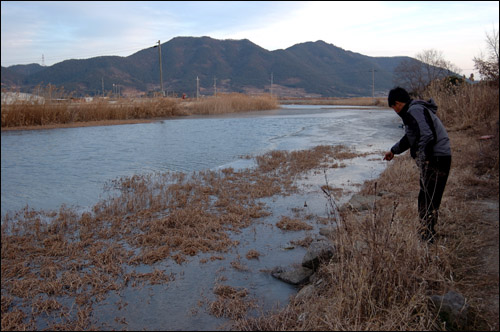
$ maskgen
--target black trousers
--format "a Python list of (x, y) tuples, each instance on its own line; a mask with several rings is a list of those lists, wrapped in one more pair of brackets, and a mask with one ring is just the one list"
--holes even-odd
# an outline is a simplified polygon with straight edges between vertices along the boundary
[(432, 157), (429, 161), (429, 163), (422, 166), (420, 180), (420, 190), (418, 198), (418, 204), (419, 216), (422, 224), (422, 228), (420, 233), (422, 240), (426, 241), (433, 242), (435, 234), (435, 226), (437, 223), (439, 213), (439, 209), (446, 184), (449, 175), (451, 164), (451, 156), (443, 156), (441, 157)]

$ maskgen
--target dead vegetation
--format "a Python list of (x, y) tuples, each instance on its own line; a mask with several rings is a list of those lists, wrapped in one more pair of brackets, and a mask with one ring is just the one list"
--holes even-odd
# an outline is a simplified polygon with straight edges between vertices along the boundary
[(235, 320), (245, 317), (249, 309), (257, 307), (255, 301), (247, 298), (248, 290), (244, 289), (237, 289), (233, 287), (225, 285), (216, 285), (214, 289), (214, 293), (217, 297), (217, 300), (210, 303), (209, 306), (209, 312), (216, 317), (223, 317)]
[[(91, 211), (79, 214), (63, 205), (58, 211), (35, 211), (27, 208), (12, 215), (6, 215), (2, 221), (2, 330), (39, 329), (42, 325), (51, 330), (64, 329), (97, 329), (92, 320), (92, 305), (103, 300), (111, 292), (118, 292), (127, 286), (139, 287), (145, 284), (168, 283), (176, 277), (156, 268), (156, 263), (169, 259), (181, 264), (189, 257), (202, 253), (213, 253), (212, 259), (220, 259), (218, 253), (223, 253), (238, 243), (231, 240), (229, 234), (250, 225), (254, 220), (269, 214), (265, 205), (257, 199), (275, 195), (288, 194), (295, 191), (294, 179), (321, 164), (357, 156), (343, 147), (319, 147), (303, 151), (274, 151), (257, 158), (257, 167), (239, 171), (229, 168), (218, 171), (203, 171), (188, 175), (181, 173), (159, 173), (121, 178), (109, 183), (110, 196), (96, 204)], [(239, 295), (231, 296), (221, 291), (219, 302), (210, 304), (210, 311), (219, 316), (241, 318), (246, 311), (236, 311), (237, 304), (247, 306), (251, 303)], [(230, 263), (233, 268), (245, 271), (245, 264), (238, 260)], [(248, 260), (258, 258), (258, 251), (250, 251), (247, 255)], [(150, 267), (148, 272), (143, 272), (146, 266)], [(141, 267), (141, 273), (134, 270)]]
[[(417, 235), (419, 225), (416, 202), (418, 191), (418, 171), (413, 160), (407, 155), (398, 158), (375, 180), (366, 182), (360, 193), (381, 196), (367, 213), (345, 212), (335, 214), (335, 196), (328, 186), (324, 187), (332, 212), (331, 220), (339, 225), (331, 237), (338, 250), (338, 255), (328, 263), (321, 266), (315, 278), (313, 294), (306, 298), (292, 299), (286, 308), (255, 317), (237, 320), (232, 328), (239, 330), (386, 330), (498, 330), (498, 275), (486, 274), (482, 265), (484, 249), (495, 243), (498, 251), (498, 224), (494, 220), (486, 221), (484, 211), (477, 209), (477, 201), (483, 199), (498, 201), (499, 186), (498, 123), (498, 90), (485, 86), (464, 86), (463, 89), (441, 86), (441, 92), (434, 96), (440, 106), (438, 112), (447, 126), (457, 129), (450, 130), (453, 158), (452, 169), (441, 207), (437, 229), (438, 237), (435, 243), (428, 246), (420, 242)], [(458, 326), (448, 326), (439, 319), (429, 300), (430, 294), (443, 294), (452, 289), (463, 293), (471, 307), (465, 324)], [(484, 135), (491, 136), (488, 140), (478, 139)]]
[(249, 111), (257, 111), (275, 109), (279, 108), (278, 100), (274, 97), (266, 94), (253, 96), (236, 93), (230, 93), (226, 94), (218, 94), (217, 97), (212, 97), (196, 100), (183, 105), (181, 104), (188, 114), (207, 115), (230, 113), (235, 113)]
[(298, 219), (293, 219), (289, 217), (285, 216), (284, 215), (276, 225), (279, 228), (283, 230), (290, 231), (305, 230), (309, 230), (313, 229), (313, 227), (305, 222), (302, 221)]
[(251, 96), (236, 93), (222, 94), (218, 96), (189, 101), (176, 98), (124, 98), (112, 99), (96, 98), (91, 101), (73, 98), (60, 92), (64, 98), (18, 100), (11, 103), (2, 104), (1, 117), (1, 129), (23, 128), (27, 127), (31, 128), (53, 126), (74, 126), (78, 124), (84, 125), (90, 122), (143, 120), (157, 119), (191, 115), (207, 115), (248, 111), (255, 111), (275, 109), (279, 108), (276, 98), (269, 95)]

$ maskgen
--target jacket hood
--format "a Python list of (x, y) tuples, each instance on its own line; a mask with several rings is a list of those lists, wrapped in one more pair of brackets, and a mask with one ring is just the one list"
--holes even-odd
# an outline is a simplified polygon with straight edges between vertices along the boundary
[(436, 114), (438, 107), (434, 100), (432, 98), (427, 101), (419, 100), (412, 100), (410, 103), (410, 105), (421, 105), (425, 107), (431, 111), (435, 114)]

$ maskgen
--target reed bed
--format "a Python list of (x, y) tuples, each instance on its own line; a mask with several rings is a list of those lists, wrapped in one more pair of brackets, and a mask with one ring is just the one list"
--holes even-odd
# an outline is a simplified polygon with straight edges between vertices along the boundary
[[(288, 194), (296, 190), (294, 180), (318, 165), (356, 156), (344, 147), (318, 147), (312, 150), (271, 152), (258, 158), (256, 168), (237, 171), (230, 168), (219, 171), (203, 171), (188, 175), (181, 173), (158, 173), (120, 178), (107, 184), (110, 196), (98, 203), (89, 211), (80, 214), (64, 205), (57, 211), (36, 211), (26, 208), (2, 219), (1, 255), (2, 263), (2, 330), (34, 330), (41, 329), (86, 330), (103, 328), (92, 321), (93, 304), (104, 300), (110, 292), (119, 292), (126, 287), (139, 287), (145, 284), (167, 283), (176, 278), (166, 271), (158, 269), (158, 263), (169, 259), (180, 264), (201, 252), (211, 253), (213, 259), (220, 259), (220, 254), (238, 244), (228, 236), (269, 213), (259, 198)], [(253, 301), (238, 295), (229, 298), (221, 291), (219, 302), (209, 305), (214, 314), (226, 317), (241, 318)], [(246, 256), (255, 260), (260, 254), (251, 250)], [(237, 261), (230, 263), (236, 269), (244, 269), (244, 265)]]
[(231, 93), (227, 94), (220, 94), (216, 97), (208, 97), (189, 103), (186, 107), (188, 114), (206, 115), (252, 111), (256, 111), (278, 109), (279, 105), (276, 98), (268, 94), (253, 96), (237, 93)]
[(22, 101), (7, 105), (2, 105), (1, 120), (1, 128), (35, 126), (42, 126), (58, 124), (63, 124), (80, 123), (94, 121), (124, 120), (139, 119), (149, 119), (169, 117), (185, 114), (179, 107), (177, 101), (169, 98), (157, 98), (142, 101), (122, 100), (115, 103), (111, 103), (106, 100), (99, 100), (87, 103), (85, 102), (75, 103), (68, 101), (57, 103), (31, 103)]
[(269, 95), (255, 96), (250, 96), (234, 93), (232, 94), (222, 94), (217, 97), (204, 98), (197, 101), (187, 101), (171, 98), (146, 98), (140, 99), (122, 98), (114, 100), (104, 99), (99, 99), (89, 102), (69, 98), (42, 102), (38, 100), (18, 101), (11, 104), (2, 104), (1, 119), (1, 129), (9, 128), (57, 125), (82, 124), (90, 122), (122, 120), (139, 120), (165, 118), (177, 116), (214, 114), (275, 109), (279, 108), (277, 100)]
[(499, 118), (499, 88), (486, 83), (454, 85), (445, 81), (436, 81), (431, 84), (424, 93), (425, 98), (434, 98), (439, 107), (437, 113), (450, 130), (457, 130), (472, 129), (476, 132), (480, 132), (486, 130), (495, 131)]

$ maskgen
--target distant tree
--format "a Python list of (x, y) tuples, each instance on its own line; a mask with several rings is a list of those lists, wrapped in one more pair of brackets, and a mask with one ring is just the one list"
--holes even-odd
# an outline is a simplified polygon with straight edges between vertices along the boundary
[(419, 91), (425, 84), (423, 77), (422, 68), (420, 63), (414, 59), (402, 60), (399, 65), (394, 69), (394, 81), (396, 85), (403, 87), (410, 92)]
[(450, 62), (445, 60), (441, 52), (433, 49), (429, 49), (417, 54), (414, 59), (406, 60), (402, 61), (394, 70), (394, 80), (396, 84), (405, 88), (415, 96), (420, 96), (427, 86), (433, 81), (455, 75), (460, 72), (459, 68)]
[(473, 59), (475, 64), (475, 68), (479, 71), (482, 79), (488, 81), (496, 82), (497, 86), (499, 83), (499, 64), (500, 60), (499, 53), (499, 34), (497, 29), (493, 29), (492, 34), (486, 33), (486, 42), (488, 54), (486, 56), (482, 55)]

